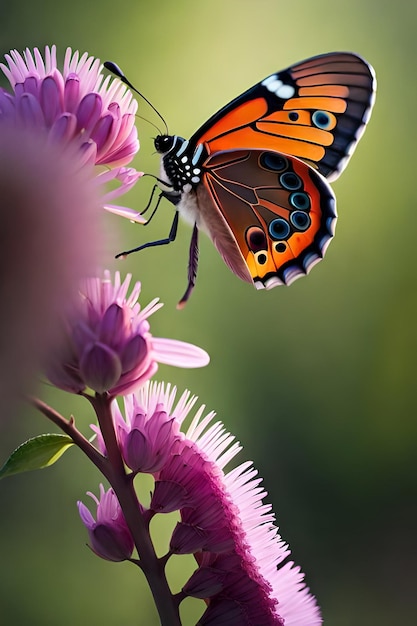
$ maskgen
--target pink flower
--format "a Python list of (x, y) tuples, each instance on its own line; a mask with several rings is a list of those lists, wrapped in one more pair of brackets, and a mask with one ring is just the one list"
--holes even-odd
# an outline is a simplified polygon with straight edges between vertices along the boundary
[(131, 279), (129, 274), (121, 284), (120, 275), (117, 271), (112, 285), (110, 273), (106, 270), (104, 279), (97, 278), (86, 280), (80, 292), (80, 301), (77, 309), (67, 322), (66, 341), (62, 351), (58, 352), (48, 370), (48, 376), (51, 382), (58, 387), (74, 393), (80, 393), (88, 387), (99, 393), (107, 393), (112, 396), (125, 395), (151, 378), (155, 373), (159, 363), (170, 364), (179, 367), (202, 367), (210, 361), (207, 353), (196, 346), (176, 340), (152, 337), (148, 318), (162, 306), (156, 298), (142, 310), (138, 302), (140, 291), (140, 283), (136, 283), (129, 297), (127, 294)]
[[(316, 601), (304, 584), (301, 569), (286, 559), (291, 553), (278, 532), (270, 505), (263, 503), (266, 494), (251, 462), (247, 462), (226, 473), (223, 469), (241, 449), (220, 421), (213, 423), (214, 412), (203, 416), (204, 406), (199, 409), (185, 434), (179, 429), (197, 401), (186, 391), (174, 408), (176, 390), (162, 384), (148, 383), (133, 395), (125, 397), (125, 417), (116, 409), (115, 422), (119, 443), (126, 462), (136, 471), (141, 457), (147, 460), (142, 471), (151, 471), (156, 481), (149, 512), (154, 514), (179, 510), (180, 518), (171, 537), (170, 552), (176, 554), (193, 553), (199, 566), (183, 588), (185, 595), (205, 599), (208, 607), (198, 624), (246, 624), (286, 626), (319, 626), (322, 622)], [(155, 465), (150, 461), (154, 450)]]
[[(25, 128), (34, 128), (45, 132), (49, 140), (65, 144), (72, 143), (78, 147), (80, 161), (85, 166), (105, 166), (107, 170), (97, 174), (97, 181), (101, 185), (114, 179), (120, 186), (107, 194), (103, 192), (102, 203), (106, 209), (116, 212), (125, 210), (108, 203), (115, 197), (127, 192), (142, 174), (126, 166), (133, 158), (139, 148), (137, 131), (134, 125), (137, 104), (129, 90), (118, 80), (103, 76), (101, 62), (85, 53), (81, 55), (67, 47), (62, 71), (57, 67), (56, 46), (46, 47), (44, 58), (36, 47), (32, 52), (27, 48), (22, 55), (15, 49), (5, 56), (7, 64), (0, 63), (0, 68), (10, 82), (12, 94), (0, 88), (0, 122)], [(131, 219), (135, 219), (135, 214), (128, 213)]]
[(112, 561), (122, 561), (130, 558), (132, 554), (134, 546), (134, 542), (127, 525), (118, 501), (112, 489), (110, 489), (106, 492), (102, 484), (100, 484), (100, 500), (93, 494), (88, 491), (88, 494), (95, 502), (97, 506), (96, 521), (86, 506), (80, 500), (77, 504), (81, 519), (88, 531), (92, 550), (99, 556), (104, 559)]

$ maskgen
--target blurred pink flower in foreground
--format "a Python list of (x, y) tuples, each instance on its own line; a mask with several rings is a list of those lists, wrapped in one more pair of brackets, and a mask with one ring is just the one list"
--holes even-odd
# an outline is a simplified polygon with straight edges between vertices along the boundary
[(0, 321), (0, 394), (3, 410), (7, 414), (4, 402), (12, 401), (13, 397), (26, 391), (26, 385), (58, 338), (60, 316), (68, 312), (78, 288), (79, 280), (95, 268), (100, 245), (99, 208), (96, 186), (86, 171), (80, 167), (75, 151), (69, 145), (64, 148), (49, 142), (43, 133), (36, 129), (24, 129), (8, 126), (0, 120), (0, 300), (1, 304)]
[[(214, 412), (204, 415), (204, 405), (197, 411), (187, 431), (179, 430), (198, 399), (186, 391), (175, 405), (176, 389), (162, 384), (148, 383), (124, 399), (124, 415), (113, 402), (113, 418), (119, 446), (125, 463), (134, 473), (147, 472), (153, 474), (155, 485), (148, 511), (139, 506), (149, 521), (155, 514), (179, 511), (180, 519), (173, 532), (169, 546), (171, 554), (193, 554), (199, 566), (182, 589), (183, 595), (204, 599), (208, 605), (198, 624), (247, 624), (269, 626), (319, 626), (322, 622), (319, 607), (303, 581), (304, 577), (298, 566), (287, 560), (290, 550), (278, 533), (271, 507), (263, 502), (266, 494), (251, 462), (245, 462), (226, 473), (224, 468), (242, 448), (219, 421), (213, 423)], [(106, 453), (100, 430), (93, 428), (99, 435), (97, 444), (102, 454)]]
[(159, 363), (188, 368), (206, 366), (209, 361), (208, 353), (196, 346), (177, 340), (152, 337), (147, 319), (163, 305), (156, 298), (143, 309), (139, 306), (140, 283), (135, 284), (130, 295), (127, 295), (131, 279), (131, 274), (121, 283), (119, 271), (115, 273), (114, 285), (110, 273), (106, 270), (104, 279), (94, 278), (85, 280), (80, 290), (79, 306), (67, 320), (65, 335), (66, 340), (61, 352), (57, 352), (48, 369), (48, 378), (57, 387), (75, 393), (80, 393), (89, 387), (98, 393), (108, 393), (112, 395), (123, 395), (143, 384), (155, 374)]
[[(100, 206), (122, 214), (128, 209), (108, 204), (132, 187), (142, 174), (127, 166), (139, 148), (136, 129), (134, 125), (137, 105), (130, 91), (119, 81), (104, 77), (99, 59), (67, 49), (62, 71), (58, 69), (55, 46), (46, 46), (44, 59), (38, 49), (26, 50), (22, 55), (15, 50), (6, 55), (6, 64), (0, 63), (0, 68), (11, 83), (11, 93), (0, 87), (0, 215), (1, 219), (0, 286), (2, 333), (0, 339), (0, 394), (3, 400), (25, 392), (25, 385), (57, 339), (60, 319), (71, 308), (79, 280), (94, 273), (103, 252), (102, 230), (98, 221)], [(113, 183), (113, 189), (106, 192), (105, 185)]]
[[(15, 49), (5, 56), (7, 64), (0, 63), (0, 68), (10, 82), (12, 93), (0, 88), (0, 122), (24, 128), (35, 128), (46, 132), (49, 140), (63, 144), (71, 143), (77, 146), (79, 164), (85, 166), (104, 166), (96, 173), (98, 185), (102, 186), (110, 181), (117, 181), (120, 185), (107, 193), (102, 190), (101, 204), (111, 212), (125, 211), (124, 207), (118, 207), (111, 204), (112, 200), (128, 191), (142, 174), (127, 166), (140, 148), (134, 123), (137, 104), (129, 90), (119, 80), (103, 76), (101, 62), (85, 53), (81, 55), (67, 47), (62, 71), (57, 67), (56, 46), (46, 47), (44, 58), (36, 47), (32, 52), (27, 48), (22, 55)], [(134, 220), (135, 214), (130, 210), (129, 217)]]

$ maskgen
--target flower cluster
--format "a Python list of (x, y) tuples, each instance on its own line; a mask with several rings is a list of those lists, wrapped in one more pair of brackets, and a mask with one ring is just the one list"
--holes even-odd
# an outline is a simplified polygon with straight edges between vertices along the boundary
[[(266, 494), (260, 485), (261, 481), (251, 463), (247, 462), (226, 473), (224, 469), (241, 448), (220, 422), (213, 422), (214, 412), (204, 415), (204, 407), (198, 409), (186, 433), (180, 429), (197, 400), (185, 391), (175, 406), (176, 388), (150, 382), (124, 398), (124, 416), (117, 405), (113, 404), (113, 418), (119, 444), (125, 463), (134, 472), (149, 472), (156, 480), (148, 515), (180, 511), (180, 520), (173, 531), (169, 548), (171, 554), (193, 554), (199, 566), (183, 588), (183, 594), (206, 600), (207, 608), (198, 624), (243, 624), (289, 626), (294, 625), (312, 626), (321, 624), (320, 612), (314, 598), (305, 586), (300, 569), (287, 559), (290, 552), (278, 533), (271, 507), (263, 502)], [(87, 520), (84, 508), (80, 510), (81, 516), (89, 531), (93, 548), (102, 558), (109, 558), (109, 539), (106, 533), (102, 544), (91, 536), (95, 528), (91, 516)], [(97, 445), (105, 455), (104, 443), (101, 438)], [(112, 527), (111, 516), (100, 522)], [(114, 518), (115, 536), (121, 521)]]

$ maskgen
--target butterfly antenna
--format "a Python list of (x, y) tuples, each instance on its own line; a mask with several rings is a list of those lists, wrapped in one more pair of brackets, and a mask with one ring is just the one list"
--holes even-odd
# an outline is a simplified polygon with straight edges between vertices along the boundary
[[(144, 121), (148, 123), (155, 129), (156, 129), (159, 135), (161, 134), (161, 131), (156, 124), (144, 117), (140, 115), (136, 115), (137, 118)], [(155, 152), (156, 154), (156, 151)]]
[(104, 67), (112, 73), (117, 77), (125, 84), (135, 92), (151, 107), (161, 120), (163, 122), (167, 136), (169, 134), (168, 129), (167, 123), (163, 117), (159, 112), (145, 96), (135, 88), (132, 84), (127, 78), (117, 64), (111, 61), (104, 62)]

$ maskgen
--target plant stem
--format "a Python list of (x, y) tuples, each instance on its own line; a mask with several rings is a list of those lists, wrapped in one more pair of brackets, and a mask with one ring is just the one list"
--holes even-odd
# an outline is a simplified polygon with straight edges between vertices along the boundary
[(74, 442), (86, 455), (99, 470), (107, 477), (108, 471), (108, 461), (99, 452), (80, 432), (76, 427), (73, 419), (68, 420), (51, 407), (39, 399), (34, 397), (30, 397), (29, 400), (31, 404), (69, 436), (71, 437)]
[(140, 566), (146, 577), (156, 604), (162, 626), (181, 626), (178, 605), (171, 592), (165, 575), (164, 562), (158, 559), (149, 532), (149, 526), (142, 512), (142, 508), (136, 494), (131, 476), (126, 473), (125, 468), (116, 437), (111, 410), (112, 398), (105, 394), (97, 395), (90, 400), (96, 412), (102, 435), (106, 446), (107, 456), (111, 466), (111, 472), (106, 475), (117, 497), (135, 544), (140, 560)]

